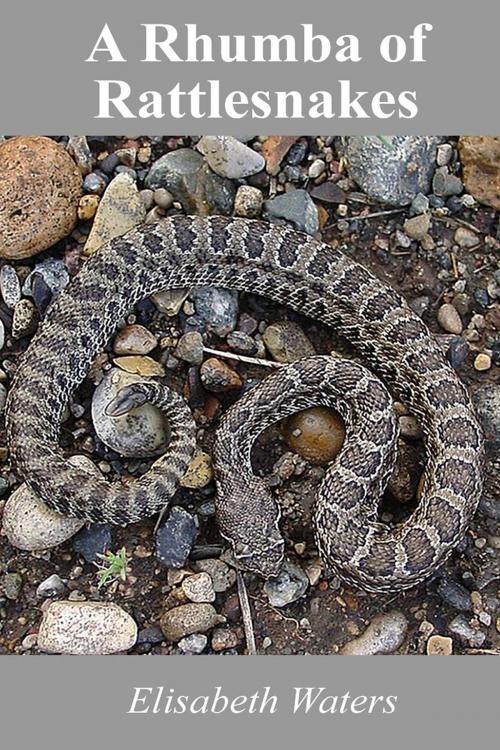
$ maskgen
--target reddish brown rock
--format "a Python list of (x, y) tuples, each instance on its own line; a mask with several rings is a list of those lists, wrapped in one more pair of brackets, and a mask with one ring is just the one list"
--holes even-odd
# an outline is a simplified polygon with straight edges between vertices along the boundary
[(295, 136), (270, 136), (265, 142), (262, 149), (264, 157), (266, 160), (266, 170), (269, 174), (274, 175), (278, 173), (281, 162), (291, 147), (299, 138)]
[(339, 452), (343, 444), (345, 433), (343, 421), (334, 411), (325, 407), (315, 407), (299, 412), (286, 420), (283, 426), (283, 433), (286, 441), (290, 448), (308, 460), (319, 463), (325, 463), (331, 461)]
[(467, 191), (473, 195), (478, 201), (500, 211), (500, 136), (462, 136), (459, 140), (459, 151), (463, 169), (463, 178)]
[(76, 224), (78, 205), (82, 190), (82, 176), (77, 166), (64, 148), (51, 139), (39, 136), (33, 137), (23, 136), (9, 139), (0, 144), (0, 256), (11, 259), (19, 259), (32, 256), (48, 248), (69, 234)]

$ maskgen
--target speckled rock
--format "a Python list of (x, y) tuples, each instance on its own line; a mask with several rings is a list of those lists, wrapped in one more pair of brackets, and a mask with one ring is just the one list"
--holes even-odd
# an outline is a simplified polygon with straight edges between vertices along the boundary
[(159, 527), (156, 537), (156, 554), (159, 560), (169, 568), (180, 569), (187, 562), (190, 552), (198, 534), (198, 524), (197, 519), (183, 508), (178, 506), (173, 506), (166, 521)]
[(303, 596), (309, 586), (309, 579), (302, 569), (298, 566), (286, 560), (278, 576), (267, 580), (264, 584), (264, 590), (268, 598), (271, 605), (277, 607), (283, 607), (297, 600)]
[(86, 655), (103, 655), (127, 651), (134, 646), (137, 638), (137, 624), (121, 607), (111, 603), (66, 601), (58, 601), (50, 604), (44, 613), (38, 636), (38, 648), (42, 651), (52, 653)]
[(318, 209), (307, 192), (301, 188), (287, 193), (282, 194), (270, 200), (265, 201), (264, 206), (264, 216), (270, 219), (274, 218), (283, 219), (292, 223), (297, 230), (313, 235), (317, 233), (319, 229)]
[(175, 356), (193, 365), (200, 365), (203, 360), (203, 339), (201, 334), (197, 331), (192, 331), (184, 334), (179, 340), (175, 352)]
[(376, 137), (350, 136), (339, 141), (339, 150), (347, 159), (349, 176), (355, 180), (367, 195), (384, 203), (400, 206), (409, 205), (418, 192), (426, 194), (429, 190), (435, 166), (436, 151), (441, 138), (435, 137), (402, 135), (390, 137), (392, 148)]
[(89, 174), (92, 170), (93, 162), (91, 149), (88, 144), (87, 138), (83, 135), (71, 136), (68, 141), (67, 147), (69, 152), (73, 157), (82, 175), (85, 176)]
[(204, 322), (208, 330), (214, 332), (217, 336), (224, 337), (231, 331), (235, 329), (237, 320), (238, 310), (238, 297), (236, 293), (232, 291), (215, 287), (201, 287), (193, 290), (192, 297), (195, 304), (197, 314)]
[(402, 645), (407, 631), (408, 625), (406, 618), (402, 612), (394, 610), (387, 613), (383, 613), (375, 616), (367, 628), (360, 636), (349, 642), (340, 650), (343, 655), (365, 655), (388, 654), (393, 653)]
[(212, 356), (201, 365), (200, 372), (201, 382), (206, 389), (212, 392), (219, 393), (239, 389), (242, 385), (242, 381), (237, 372), (224, 362)]
[(133, 324), (125, 327), (119, 331), (114, 340), (113, 347), (114, 352), (119, 355), (147, 355), (157, 346), (157, 337), (142, 325), (137, 324)]
[(3, 265), (0, 271), (0, 292), (7, 307), (14, 308), (21, 298), (21, 284), (16, 270), (11, 265)]
[(231, 179), (241, 179), (261, 171), (266, 166), (263, 156), (231, 136), (220, 136), (206, 135), (201, 138), (196, 147), (205, 157), (212, 170), (219, 175)]
[(144, 222), (146, 215), (146, 210), (134, 180), (127, 173), (120, 173), (109, 184), (102, 198), (95, 216), (91, 231), (84, 248), (84, 253), (91, 256), (104, 244), (110, 240), (123, 234)]
[[(9, 497), (4, 508), (2, 532), (6, 535), (11, 545), (19, 549), (30, 551), (49, 549), (62, 543), (78, 532), (84, 526), (84, 521), (64, 516), (48, 508), (24, 483)], [(69, 459), (74, 465), (87, 470), (91, 473), (97, 474), (97, 470), (90, 459), (84, 456), (74, 456)]]
[(257, 188), (246, 185), (241, 185), (238, 189), (235, 197), (234, 210), (236, 215), (245, 218), (255, 218), (259, 216), (261, 212), (263, 204), (263, 196), (261, 191)]
[(428, 655), (448, 656), (453, 654), (453, 642), (451, 638), (439, 635), (432, 635), (428, 640), (426, 646), (426, 651)]
[(23, 298), (15, 306), (13, 315), (11, 332), (14, 339), (19, 339), (32, 334), (36, 329), (38, 320), (36, 307), (30, 299)]
[(212, 460), (209, 454), (198, 449), (195, 453), (187, 470), (180, 482), (181, 486), (192, 489), (199, 489), (206, 486), (213, 478), (213, 471)]
[(459, 140), (459, 150), (463, 171), (464, 182), (467, 190), (478, 201), (500, 211), (500, 136), (462, 136)]
[(166, 154), (161, 157), (152, 165), (146, 180), (146, 187), (153, 190), (160, 188), (166, 188), (183, 207), (186, 212), (204, 216), (214, 213), (229, 215), (233, 208), (235, 189), (232, 182), (215, 174), (205, 162), (202, 156), (192, 149), (184, 148)]
[(340, 416), (329, 408), (321, 406), (307, 409), (297, 413), (285, 420), (282, 430), (286, 441), (289, 447), (308, 460), (319, 463), (325, 463), (333, 460), (342, 447), (345, 436), (344, 424)]
[(493, 384), (483, 386), (475, 391), (472, 395), (473, 401), (478, 413), (479, 418), (487, 440), (494, 446), (500, 447), (500, 385)]
[(213, 587), (216, 593), (224, 592), (233, 586), (236, 581), (236, 572), (220, 559), (215, 558), (211, 559), (197, 560), (193, 565), (194, 569), (200, 572), (204, 572), (208, 573), (212, 581)]
[(194, 633), (180, 640), (177, 645), (180, 651), (185, 654), (201, 654), (207, 646), (208, 642), (207, 636), (201, 633)]
[(20, 136), (0, 143), (0, 235), (2, 239), (0, 246), (0, 257), (18, 259), (32, 256), (46, 249), (70, 234), (77, 221), (77, 209), (82, 187), (82, 177), (76, 165), (65, 149), (49, 138), (38, 136), (34, 137)]
[(290, 321), (282, 321), (268, 325), (263, 334), (263, 340), (266, 347), (274, 360), (285, 363), (289, 363), (298, 359), (314, 355), (315, 351), (313, 346), (305, 334), (299, 326)]
[(169, 434), (165, 418), (161, 411), (154, 405), (147, 403), (121, 416), (113, 417), (106, 414), (106, 409), (122, 388), (132, 383), (144, 382), (144, 378), (117, 368), (113, 368), (105, 376), (94, 392), (92, 400), (92, 420), (98, 437), (110, 448), (123, 456), (132, 457), (143, 457), (152, 456), (164, 452), (168, 443)]
[(208, 573), (204, 572), (202, 572), (186, 577), (182, 582), (181, 587), (184, 593), (190, 601), (199, 603), (201, 602), (205, 602), (209, 603), (214, 601), (216, 596), (212, 581)]
[(60, 596), (66, 591), (66, 586), (58, 574), (52, 574), (38, 585), (36, 593), (41, 598), (51, 598)]
[(193, 633), (203, 633), (224, 622), (225, 618), (217, 613), (215, 609), (211, 604), (205, 603), (192, 603), (179, 606), (165, 612), (160, 619), (160, 625), (167, 640), (175, 642)]

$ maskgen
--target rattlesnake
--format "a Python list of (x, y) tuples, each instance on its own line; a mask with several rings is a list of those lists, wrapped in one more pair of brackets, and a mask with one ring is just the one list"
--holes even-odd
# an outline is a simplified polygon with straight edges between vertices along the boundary
[(330, 246), (286, 227), (236, 218), (175, 216), (134, 230), (110, 242), (86, 262), (84, 268), (54, 302), (20, 362), (7, 401), (7, 433), (12, 464), (30, 487), (55, 511), (97, 522), (126, 524), (159, 511), (171, 497), (189, 462), (194, 446), (193, 421), (181, 397), (157, 383), (127, 387), (109, 409), (115, 415), (147, 399), (169, 411), (173, 438), (168, 450), (143, 477), (133, 483), (110, 483), (69, 464), (58, 445), (61, 418), (72, 392), (85, 377), (94, 358), (106, 344), (120, 321), (140, 299), (162, 289), (213, 285), (265, 295), (330, 326), (346, 339), (360, 358), (421, 419), (426, 445), (427, 464), (418, 507), (407, 521), (390, 529), (377, 520), (377, 504), (393, 465), (397, 430), (387, 390), (365, 367), (321, 356), (291, 364), (265, 379), (231, 408), (220, 426), (215, 452), (218, 488), (217, 510), (221, 531), (232, 543), (235, 555), (249, 568), (265, 576), (276, 575), (283, 557), (283, 542), (277, 526), (279, 511), (261, 481), (251, 477), (250, 447), (259, 429), (293, 411), (319, 402), (337, 406), (347, 424), (346, 445), (327, 473), (315, 513), (315, 534), (322, 558), (346, 580), (373, 591), (397, 591), (415, 585), (434, 573), (462, 538), (476, 508), (481, 491), (482, 434), (466, 392), (423, 322), (412, 312), (398, 293), (379, 282), (369, 271)]

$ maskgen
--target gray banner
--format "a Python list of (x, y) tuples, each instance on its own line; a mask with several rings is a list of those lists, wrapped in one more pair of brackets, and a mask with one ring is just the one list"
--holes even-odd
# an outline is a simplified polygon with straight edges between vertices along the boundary
[[(53, 750), (111, 746), (125, 750), (139, 747), (234, 748), (241, 750), (269, 747), (285, 747), (289, 750), (302, 749), (313, 743), (317, 748), (382, 746), (390, 750), (404, 746), (406, 750), (428, 747), (452, 747), (457, 750), (476, 746), (480, 735), (487, 744), (497, 735), (497, 662), (490, 657), (441, 659), (405, 657), (379, 660), (375, 657), (259, 657), (249, 658), (173, 657), (163, 658), (73, 657), (3, 657), (0, 662), (2, 691), (0, 706), (1, 735), (8, 746), (30, 747), (45, 741)], [(168, 695), (201, 698), (194, 707), (205, 705), (203, 696), (208, 695), (208, 713), (165, 713)], [(325, 690), (307, 714), (303, 704), (293, 713), (297, 689), (309, 688)], [(239, 713), (219, 709), (240, 695), (251, 697), (257, 693), (252, 714), (249, 702), (232, 705), (243, 710)], [(136, 688), (143, 688), (135, 702), (136, 713), (130, 713)], [(335, 703), (327, 696), (338, 696), (335, 713), (329, 713)], [(372, 711), (367, 710), (379, 696), (387, 701), (376, 701)], [(212, 702), (221, 685), (219, 702)]]
[[(9, 134), (95, 132), (100, 134), (133, 133), (266, 133), (295, 134), (312, 132), (373, 134), (462, 133), (496, 133), (498, 129), (498, 50), (499, 6), (489, 0), (420, 1), (382, 0), (370, 3), (365, 0), (311, 0), (307, 3), (221, 0), (170, 2), (151, 0), (126, 4), (117, 0), (88, 0), (82, 5), (60, 0), (17, 0), (2, 12), (0, 32), (1, 131)], [(186, 62), (167, 61), (158, 49), (159, 62), (139, 62), (147, 56), (144, 24), (168, 24), (178, 32), (178, 38), (171, 46), (171, 56), (187, 59), (187, 24), (196, 24), (196, 33), (212, 36), (214, 61)], [(297, 62), (220, 62), (219, 35), (246, 35), (246, 55), (249, 60), (256, 56), (251, 39), (253, 35), (293, 35)], [(325, 35), (331, 43), (331, 56), (323, 62), (303, 62), (307, 47), (302, 24), (311, 24), (312, 33)], [(232, 98), (234, 112), (248, 114), (235, 120), (226, 114), (226, 97), (235, 90), (250, 98), (255, 91), (270, 92), (270, 113), (262, 118), (262, 105), (248, 108)], [(99, 119), (99, 90), (108, 86), (95, 81), (123, 81), (109, 85), (111, 95), (131, 89), (122, 102), (132, 116), (127, 118), (110, 104), (110, 119)], [(87, 62), (105, 24), (109, 25), (120, 54), (127, 62), (107, 62), (108, 53), (96, 53), (97, 62)], [(199, 102), (201, 117), (195, 117), (191, 100), (185, 95), (179, 102), (181, 118), (174, 117), (176, 105), (167, 94), (179, 84), (179, 91), (188, 92), (199, 83), (203, 93)], [(360, 62), (338, 62), (335, 55), (347, 42), (337, 44), (337, 39), (347, 34), (358, 36)], [(321, 107), (313, 118), (308, 97), (318, 90), (331, 93), (334, 117), (326, 116)], [(275, 96), (276, 92), (296, 92), (280, 109), (291, 115), (294, 95), (302, 99), (295, 118), (278, 117), (280, 107)], [(379, 48), (386, 35), (399, 35), (403, 41), (387, 40), (387, 52), (392, 58), (407, 50), (401, 62), (385, 62)], [(413, 118), (407, 101), (402, 92), (415, 92), (418, 112)], [(367, 117), (354, 117), (356, 92), (365, 92), (358, 101)], [(138, 113), (147, 101), (146, 112), (161, 111), (162, 117), (141, 118)], [(211, 56), (198, 42), (198, 59)], [(424, 38), (415, 28), (424, 23), (432, 25), (432, 30), (422, 29)], [(153, 105), (150, 95), (140, 96), (149, 90), (159, 92)], [(320, 42), (314, 42), (313, 55), (320, 56)], [(376, 114), (392, 112), (391, 116), (382, 119)], [(284, 58), (284, 41), (279, 52)]]

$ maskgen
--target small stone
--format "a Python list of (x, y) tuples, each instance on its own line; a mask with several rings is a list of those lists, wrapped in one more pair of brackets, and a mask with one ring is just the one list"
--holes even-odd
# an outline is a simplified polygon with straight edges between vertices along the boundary
[(56, 258), (48, 258), (37, 263), (32, 271), (25, 280), (22, 289), (24, 295), (35, 298), (36, 294), (36, 281), (41, 278), (44, 282), (52, 297), (56, 297), (70, 282), (70, 277), (63, 260)]
[(127, 651), (133, 647), (137, 638), (137, 626), (133, 619), (120, 607), (112, 603), (90, 602), (57, 601), (50, 604), (44, 613), (38, 636), (38, 648), (42, 651), (50, 653), (89, 655), (101, 655)]
[(431, 635), (427, 642), (426, 651), (428, 655), (448, 656), (453, 654), (453, 642), (451, 638), (439, 635)]
[(318, 463), (324, 463), (332, 461), (342, 448), (345, 436), (345, 429), (341, 417), (327, 407), (320, 406), (307, 409), (297, 413), (285, 420), (283, 427), (283, 434), (289, 447), (308, 460)]
[(165, 451), (169, 438), (169, 431), (167, 427), (165, 418), (161, 411), (153, 404), (147, 403), (135, 408), (123, 415), (114, 417), (107, 414), (106, 409), (123, 387), (136, 383), (144, 382), (144, 378), (117, 368), (112, 368), (101, 381), (95, 390), (92, 399), (92, 419), (97, 436), (107, 446), (121, 455), (138, 458), (156, 455)]
[(78, 218), (83, 221), (89, 221), (95, 217), (100, 201), (99, 195), (93, 194), (85, 194), (80, 199), (78, 207)]
[(216, 596), (212, 581), (207, 572), (201, 572), (187, 577), (183, 581), (181, 585), (183, 591), (189, 600), (193, 602), (212, 602), (215, 600)]
[(463, 325), (459, 315), (455, 307), (451, 304), (445, 302), (439, 309), (437, 313), (437, 320), (442, 329), (449, 333), (457, 335), (461, 334), (463, 329)]
[(454, 369), (458, 369), (463, 364), (469, 353), (470, 349), (468, 344), (462, 336), (456, 337), (451, 341), (446, 354), (450, 363)]
[(230, 628), (221, 628), (219, 627), (214, 630), (211, 641), (211, 646), (214, 651), (217, 652), (236, 648), (239, 644), (240, 640), (236, 632)]
[(5, 597), (10, 600), (15, 601), (19, 598), (22, 590), (23, 582), (22, 576), (18, 573), (5, 573), (1, 582), (0, 589)]
[(157, 345), (157, 337), (142, 325), (137, 324), (133, 324), (127, 326), (119, 331), (114, 340), (113, 345), (114, 352), (119, 355), (148, 355)]
[(415, 240), (421, 240), (428, 233), (430, 226), (430, 218), (429, 214), (420, 214), (412, 218), (408, 219), (404, 222), (404, 230), (408, 237)]
[(39, 584), (36, 593), (41, 598), (51, 598), (60, 596), (64, 593), (66, 589), (65, 585), (61, 579), (57, 574), (53, 574)]
[(439, 167), (434, 174), (432, 186), (434, 194), (437, 196), (447, 198), (451, 196), (458, 195), (463, 191), (463, 185), (461, 180), (457, 176), (450, 174), (447, 167)]
[(83, 183), (83, 190), (87, 193), (98, 195), (102, 195), (106, 188), (108, 183), (108, 179), (102, 174), (93, 172), (86, 176)]
[(265, 163), (263, 156), (231, 136), (214, 136), (206, 135), (201, 138), (196, 147), (205, 157), (212, 170), (222, 177), (233, 179), (241, 179), (257, 173), (264, 169)]
[(288, 363), (292, 362), (298, 359), (314, 355), (315, 351), (313, 346), (307, 337), (299, 326), (289, 321), (276, 322), (266, 327), (263, 336), (263, 340), (266, 347), (274, 360), (279, 362)]
[(238, 312), (238, 297), (236, 293), (229, 290), (223, 289), (216, 287), (202, 287), (194, 290), (192, 294), (192, 298), (195, 305), (197, 314), (205, 324), (208, 329), (220, 337), (224, 337), (236, 327)]
[(450, 632), (457, 636), (462, 640), (466, 642), (473, 648), (479, 648), (483, 645), (486, 638), (485, 634), (479, 630), (477, 630), (470, 625), (467, 616), (460, 614), (449, 624), (448, 628)]
[(92, 170), (93, 161), (92, 157), (92, 153), (85, 136), (82, 135), (78, 136), (71, 136), (68, 141), (67, 147), (68, 151), (73, 157), (82, 175), (85, 176), (89, 174)]
[(437, 590), (440, 597), (448, 604), (454, 608), (461, 611), (470, 611), (472, 608), (470, 593), (464, 586), (457, 582), (445, 578), (440, 583)]
[(311, 197), (322, 202), (330, 204), (345, 204), (346, 194), (337, 184), (327, 180), (320, 185), (313, 188), (311, 192)]
[(471, 230), (465, 227), (458, 227), (455, 232), (454, 237), (455, 242), (461, 247), (468, 249), (475, 247), (479, 244), (479, 239), (477, 235)]
[(206, 559), (204, 560), (197, 560), (194, 564), (194, 569), (201, 572), (207, 572), (211, 579), (215, 593), (221, 593), (226, 591), (232, 587), (236, 581), (236, 572), (220, 559)]
[(21, 287), (18, 275), (15, 269), (9, 265), (3, 265), (0, 271), (0, 291), (3, 299), (7, 307), (13, 309), (20, 300), (21, 298)]
[(151, 298), (158, 310), (169, 317), (173, 317), (177, 315), (181, 309), (184, 302), (187, 298), (189, 291), (188, 289), (173, 289), (171, 290), (167, 290), (151, 295)]
[(463, 169), (464, 182), (467, 190), (478, 201), (500, 211), (500, 136), (462, 136), (459, 140), (459, 151)]
[(222, 361), (212, 356), (204, 362), (200, 369), (200, 375), (203, 386), (208, 390), (216, 393), (239, 389), (242, 385), (242, 381), (238, 373)]
[(180, 482), (181, 486), (191, 489), (200, 489), (208, 485), (213, 478), (214, 473), (213, 471), (212, 460), (209, 454), (198, 449), (195, 453), (187, 470)]
[(265, 201), (264, 206), (264, 214), (266, 218), (277, 218), (284, 219), (292, 223), (298, 230), (313, 235), (317, 233), (319, 229), (319, 222), (317, 209), (309, 194), (304, 190), (298, 189), (278, 196), (270, 200)]
[(110, 525), (105, 523), (102, 524), (94, 523), (89, 526), (81, 530), (75, 537), (73, 541), (73, 549), (88, 562), (93, 563), (99, 561), (99, 556), (111, 549), (112, 543), (112, 534)]
[(263, 196), (261, 191), (257, 188), (245, 185), (243, 185), (238, 188), (235, 198), (234, 209), (236, 215), (245, 218), (255, 218), (260, 216), (263, 204)]
[(160, 208), (165, 211), (168, 211), (172, 206), (174, 202), (174, 198), (170, 192), (164, 188), (160, 187), (155, 190), (153, 194), (154, 203)]
[(39, 136), (32, 137), (20, 136), (0, 142), (0, 171), (1, 179), (0, 202), (0, 256), (11, 259), (19, 259), (32, 256), (50, 247), (70, 234), (77, 222), (77, 206), (81, 194), (82, 176), (76, 165), (65, 149), (50, 138)]
[(500, 447), (500, 385), (494, 384), (482, 386), (471, 395), (487, 440), (494, 446)]
[(321, 159), (315, 159), (310, 165), (308, 169), (308, 177), (311, 179), (316, 179), (325, 171), (326, 167), (325, 162)]
[(283, 607), (301, 598), (305, 593), (309, 586), (309, 579), (302, 569), (298, 566), (286, 560), (278, 576), (267, 580), (264, 584), (264, 590), (268, 598), (271, 605), (277, 607)]
[(347, 643), (341, 650), (341, 654), (346, 655), (365, 655), (390, 654), (397, 650), (402, 644), (406, 635), (408, 624), (407, 620), (403, 613), (399, 611), (393, 610), (393, 611), (375, 616), (365, 631), (357, 638)]
[(443, 143), (438, 146), (436, 158), (436, 162), (438, 166), (444, 166), (448, 165), (451, 160), (453, 153), (453, 148), (451, 144), (447, 143)]
[(119, 368), (128, 373), (144, 377), (163, 376), (165, 375), (165, 369), (160, 363), (148, 356), (143, 356), (132, 355), (114, 358), (114, 362)]
[(180, 651), (186, 654), (201, 654), (205, 649), (208, 643), (208, 638), (204, 634), (198, 633), (194, 633), (181, 639), (177, 644)]
[(12, 337), (15, 339), (19, 339), (32, 334), (36, 329), (38, 321), (37, 312), (36, 308), (32, 301), (28, 299), (22, 299), (15, 305), (12, 322)]
[(484, 353), (479, 353), (476, 357), (474, 361), (474, 367), (476, 371), (488, 371), (491, 367), (491, 358), (488, 354)]
[(207, 603), (192, 603), (179, 606), (165, 612), (160, 619), (160, 625), (167, 640), (173, 642), (178, 641), (186, 636), (196, 633), (202, 633), (225, 621), (224, 617), (218, 614), (212, 605)]
[(138, 191), (137, 185), (128, 174), (119, 174), (111, 181), (104, 194), (100, 203), (88, 238), (84, 248), (84, 255), (92, 255), (103, 245), (112, 239), (121, 236), (145, 221), (146, 211)]
[(156, 554), (159, 560), (169, 568), (173, 568), (177, 569), (182, 568), (188, 559), (193, 545), (198, 534), (198, 524), (195, 517), (179, 506), (173, 506), (165, 523), (160, 526), (156, 536)]
[(176, 357), (196, 366), (200, 365), (202, 363), (204, 354), (203, 347), (203, 336), (197, 331), (185, 333), (179, 340), (174, 353)]
[(422, 193), (418, 193), (413, 199), (411, 203), (411, 213), (414, 215), (418, 215), (427, 213), (429, 209), (429, 200), (427, 196)]

